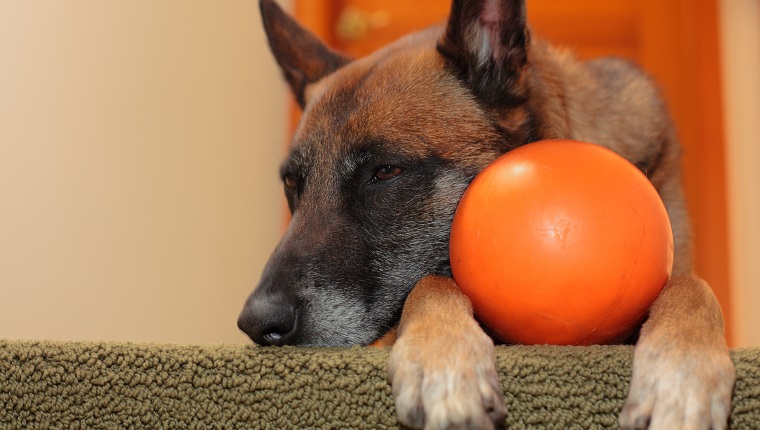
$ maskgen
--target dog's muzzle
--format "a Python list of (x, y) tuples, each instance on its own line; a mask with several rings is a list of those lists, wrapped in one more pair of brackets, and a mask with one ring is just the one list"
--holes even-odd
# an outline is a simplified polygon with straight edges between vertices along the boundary
[(258, 295), (254, 292), (246, 303), (238, 319), (238, 327), (245, 333), (257, 344), (264, 346), (285, 345), (294, 343), (297, 331), (298, 319), (297, 307), (285, 297), (274, 295)]

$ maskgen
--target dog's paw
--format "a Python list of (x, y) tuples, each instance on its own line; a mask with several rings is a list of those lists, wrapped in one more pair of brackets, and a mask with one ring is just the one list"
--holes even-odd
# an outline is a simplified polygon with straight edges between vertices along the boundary
[(409, 330), (394, 344), (389, 361), (389, 372), (399, 421), (408, 427), (430, 429), (492, 429), (501, 426), (505, 418), (506, 412), (495, 364), (494, 346), (492, 341), (472, 319), (466, 330), (457, 330), (455, 336), (427, 332), (423, 334)]
[(642, 429), (658, 430), (665, 429), (710, 429), (715, 430), (726, 429), (731, 407), (731, 396), (735, 379), (734, 365), (727, 351), (722, 348), (711, 348), (704, 345), (687, 348), (682, 345), (669, 345), (665, 348), (656, 348), (641, 342), (635, 350), (633, 373), (630, 391), (620, 416), (620, 425), (623, 430)]

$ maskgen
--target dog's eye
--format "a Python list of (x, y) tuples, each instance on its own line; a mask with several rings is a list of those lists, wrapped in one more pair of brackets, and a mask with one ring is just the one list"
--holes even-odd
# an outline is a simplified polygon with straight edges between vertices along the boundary
[(289, 189), (294, 189), (297, 187), (298, 183), (296, 177), (290, 174), (288, 174), (283, 177), (284, 185)]
[(386, 181), (394, 178), (401, 174), (404, 170), (402, 167), (390, 165), (385, 165), (380, 168), (376, 171), (374, 176), (373, 181)]

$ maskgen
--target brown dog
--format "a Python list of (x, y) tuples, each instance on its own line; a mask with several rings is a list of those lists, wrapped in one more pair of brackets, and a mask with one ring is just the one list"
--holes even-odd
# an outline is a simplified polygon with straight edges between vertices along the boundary
[(551, 138), (580, 139), (606, 145), (631, 161), (647, 174), (664, 200), (673, 224), (676, 258), (672, 277), (651, 309), (636, 345), (631, 389), (619, 420), (622, 428), (677, 429), (726, 428), (735, 373), (724, 338), (721, 310), (709, 286), (693, 274), (688, 221), (681, 188), (679, 145), (666, 109), (651, 81), (641, 71), (621, 60), (606, 59), (582, 62), (531, 37), (526, 25), (524, 0), (454, 0), (448, 24), (412, 34), (367, 57), (352, 61), (330, 50), (281, 11), (271, 0), (261, 0), (263, 19), (273, 53), (304, 112), (281, 173), (293, 220), (239, 317), (239, 325), (257, 344), (343, 345), (372, 343), (398, 324), (398, 338), (392, 350), (389, 368), (400, 422), (416, 428), (489, 428), (502, 422), (506, 414), (494, 362), (493, 343), (473, 317), (469, 302), (450, 277), (448, 243), (451, 221), (461, 195), (476, 174), (499, 155), (528, 142)]

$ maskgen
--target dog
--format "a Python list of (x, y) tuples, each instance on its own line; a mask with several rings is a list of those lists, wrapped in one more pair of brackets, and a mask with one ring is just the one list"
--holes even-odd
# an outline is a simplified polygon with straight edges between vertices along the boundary
[(630, 392), (618, 420), (623, 429), (726, 429), (735, 374), (723, 333), (723, 316), (709, 285), (694, 274), (690, 246), (690, 231), (682, 188), (679, 143), (667, 109), (650, 77), (624, 60), (607, 58), (582, 62), (532, 36), (527, 26), (524, 0), (454, 0), (447, 23), (410, 34), (366, 57), (354, 60), (331, 50), (269, 0), (259, 0), (270, 47), (303, 113), (280, 174), (292, 217), (288, 228), (272, 255), (238, 319), (238, 326), (260, 345), (343, 346), (380, 341), (392, 345), (388, 369), (400, 423), (415, 428), (493, 428), (502, 425), (506, 412), (494, 362), (494, 343), (475, 320), (470, 303), (451, 278), (448, 249), (451, 222), (460, 197), (478, 172), (500, 155), (522, 145), (542, 139), (577, 139), (598, 143), (618, 152), (645, 173), (662, 196), (672, 223), (675, 247), (673, 274), (652, 307), (637, 336)]

